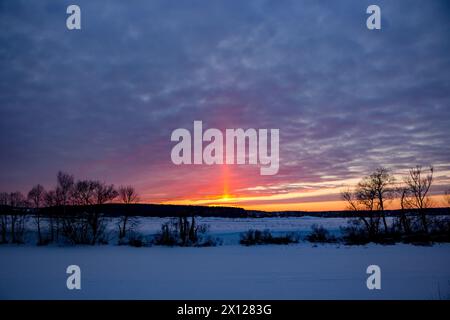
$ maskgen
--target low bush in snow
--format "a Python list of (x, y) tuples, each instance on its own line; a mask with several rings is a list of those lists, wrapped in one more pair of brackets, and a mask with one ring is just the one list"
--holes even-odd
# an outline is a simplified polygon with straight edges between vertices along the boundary
[(94, 211), (90, 212), (82, 212), (75, 214), (67, 215), (62, 218), (61, 233), (66, 243), (76, 245), (80, 244), (84, 245), (107, 244), (108, 242), (108, 236), (105, 231), (106, 229), (106, 222), (103, 215)]
[(294, 233), (290, 233), (283, 235), (278, 236), (274, 236), (269, 230), (259, 231), (261, 230), (255, 230), (251, 229), (246, 232), (241, 234), (240, 244), (248, 246), (252, 245), (275, 244), (283, 244), (298, 243), (299, 239), (298, 235)]
[(306, 236), (306, 240), (310, 242), (317, 243), (333, 243), (337, 242), (337, 238), (329, 233), (329, 231), (322, 226), (320, 226), (315, 224), (310, 228), (312, 229), (311, 233)]
[(363, 228), (360, 224), (358, 220), (350, 220), (348, 226), (340, 228), (342, 236), (342, 240), (343, 240), (345, 244), (352, 245), (363, 245), (368, 243), (371, 242), (370, 236), (369, 235), (365, 228)]
[(142, 247), (146, 246), (147, 242), (142, 234), (135, 231), (129, 231), (127, 236), (125, 237), (119, 238), (118, 244), (121, 245), (127, 245), (135, 247)]
[(165, 223), (161, 226), (161, 230), (155, 237), (153, 241), (154, 245), (179, 246), (199, 246), (197, 247), (214, 246), (220, 244), (220, 240), (212, 237), (208, 235), (208, 227), (206, 224), (196, 225), (195, 217), (191, 217), (191, 221), (186, 217), (181, 217), (177, 218), (173, 218), (170, 222)]

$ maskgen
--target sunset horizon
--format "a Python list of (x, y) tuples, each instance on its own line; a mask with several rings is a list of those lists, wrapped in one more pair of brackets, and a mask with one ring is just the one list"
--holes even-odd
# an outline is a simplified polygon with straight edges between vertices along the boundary
[[(329, 312), (331, 317), (361, 316), (376, 309), (387, 314), (384, 304), (364, 304), (362, 313), (343, 300), (450, 300), (450, 0), (198, 0), (178, 1), (156, 0), (0, 0), (0, 300), (60, 300), (65, 310), (78, 312), (85, 301), (71, 305), (67, 300), (99, 300), (102, 319), (109, 312), (128, 320), (138, 316), (183, 319), (290, 318), (310, 314), (298, 300), (322, 300), (313, 304), (312, 314)], [(423, 308), (428, 315), (438, 307), (400, 304), (400, 315)], [(136, 304), (109, 304), (105, 300), (144, 300), (139, 316)], [(12, 315), (22, 310), (13, 302)], [(336, 300), (326, 307), (323, 300)]]
[[(325, 8), (308, 3), (301, 7), (290, 2), (291, 11), (274, 4), (273, 18), (267, 15), (273, 6), (264, 4), (259, 11), (250, 4), (222, 3), (219, 11), (210, 3), (198, 8), (184, 4), (171, 9), (158, 2), (148, 4), (137, 11), (114, 2), (102, 17), (93, 17), (102, 4), (86, 2), (85, 28), (78, 32), (59, 28), (51, 5), (33, 10), (11, 2), (6, 6), (20, 15), (11, 15), (6, 21), (21, 21), (19, 26), (0, 39), (10, 58), (1, 60), (1, 90), (6, 93), (0, 99), (0, 146), (5, 152), (0, 153), (0, 191), (26, 193), (37, 183), (50, 190), (55, 187), (57, 170), (72, 174), (78, 179), (93, 179), (116, 185), (132, 185), (147, 203), (184, 203), (223, 204), (276, 211), (285, 209), (326, 210), (344, 210), (340, 192), (345, 188), (354, 186), (378, 167), (388, 168), (400, 183), (409, 169), (418, 165), (435, 167), (434, 179), (430, 194), (437, 198), (450, 188), (450, 176), (448, 68), (449, 64), (444, 13), (439, 2), (428, 7), (419, 5), (414, 19), (405, 18), (401, 4), (391, 3), (389, 8), (397, 18), (395, 24), (387, 14), (383, 32), (369, 31), (362, 22), (365, 14), (358, 6), (331, 4)], [(236, 155), (227, 160), (226, 131), (235, 129), (279, 131), (279, 149), (265, 151), (279, 151), (271, 175), (262, 175), (261, 169), (269, 167), (257, 156), (250, 165), (252, 153), (245, 153), (245, 164), (218, 164), (236, 161)], [(171, 158), (180, 138), (171, 136), (179, 130), (189, 136), (181, 164), (175, 164)], [(201, 123), (203, 132), (214, 130), (213, 138), (195, 142), (195, 122)], [(215, 148), (208, 159), (207, 145), (220, 138), (220, 155)], [(326, 27), (318, 22), (338, 13), (348, 18), (328, 20)], [(155, 12), (168, 10), (170, 24)], [(203, 22), (196, 19), (198, 12), (211, 12)], [(39, 51), (26, 50), (31, 45), (39, 47)], [(45, 60), (45, 65), (31, 62)], [(120, 15), (117, 24), (109, 25)], [(94, 40), (107, 33), (102, 41)], [(37, 30), (33, 23), (41, 23)], [(428, 17), (433, 13), (433, 24)]]

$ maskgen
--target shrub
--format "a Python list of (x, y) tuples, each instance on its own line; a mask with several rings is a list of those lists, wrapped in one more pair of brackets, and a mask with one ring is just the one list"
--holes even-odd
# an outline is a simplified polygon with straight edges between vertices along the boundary
[(139, 236), (134, 237), (130, 239), (129, 238), (128, 244), (129, 246), (138, 247), (143, 247), (145, 244), (145, 242), (142, 236), (139, 235)]
[(450, 217), (433, 217), (429, 219), (429, 232), (427, 233), (424, 232), (418, 219), (414, 224), (413, 232), (409, 234), (401, 236), (404, 243), (409, 243), (417, 245), (430, 245), (434, 242), (450, 242)]
[(61, 233), (65, 240), (67, 242), (74, 245), (81, 244), (88, 244), (92, 245), (99, 244), (108, 244), (108, 237), (106, 233), (106, 221), (103, 215), (95, 212), (81, 212), (75, 214), (63, 216), (62, 220)]
[(450, 242), (450, 219), (447, 215), (447, 217), (436, 217), (432, 219), (430, 235), (433, 242)]
[(337, 241), (336, 237), (330, 234), (329, 231), (322, 226), (319, 226), (315, 224), (310, 228), (312, 229), (311, 233), (307, 235), (306, 239), (310, 242), (317, 243), (333, 243), (337, 242)]
[(344, 240), (345, 244), (354, 245), (362, 245), (366, 244), (370, 242), (370, 237), (366, 229), (362, 227), (359, 220), (353, 219), (355, 220), (350, 220), (348, 226), (340, 228), (342, 236), (343, 241)]
[(163, 223), (161, 227), (161, 232), (156, 235), (154, 240), (154, 244), (159, 245), (173, 246), (177, 244), (177, 235), (175, 230), (171, 227), (171, 223)]
[(345, 244), (350, 245), (363, 245), (371, 242), (381, 244), (394, 244), (401, 240), (401, 235), (395, 227), (387, 232), (376, 230), (378, 231), (370, 233), (366, 227), (365, 228), (360, 219), (354, 219), (349, 221), (349, 225), (346, 227), (341, 227), (342, 238)]
[(135, 247), (142, 247), (146, 245), (146, 243), (145, 239), (143, 235), (137, 232), (133, 231), (129, 231), (126, 237), (119, 238), (118, 244), (121, 245), (127, 245)]
[(241, 234), (240, 244), (248, 246), (252, 245), (273, 244), (280, 244), (299, 243), (299, 238), (297, 234), (291, 233), (279, 236), (273, 236), (268, 229), (263, 231), (250, 229), (246, 232)]
[(176, 246), (196, 246), (200, 247), (207, 246), (215, 246), (221, 243), (219, 240), (208, 235), (208, 226), (205, 224), (197, 225), (195, 221), (195, 217), (191, 217), (191, 221), (186, 217), (173, 218), (170, 222), (162, 224), (160, 232), (154, 237), (153, 243), (157, 245)]

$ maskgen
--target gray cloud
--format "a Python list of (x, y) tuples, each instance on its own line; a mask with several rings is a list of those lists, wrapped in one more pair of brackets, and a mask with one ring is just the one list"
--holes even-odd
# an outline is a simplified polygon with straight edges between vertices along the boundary
[[(170, 131), (180, 127), (191, 128), (193, 120), (203, 120), (207, 126), (220, 128), (235, 127), (280, 128), (282, 161), (279, 176), (258, 178), (256, 185), (295, 182), (319, 182), (328, 174), (342, 179), (356, 177), (379, 165), (400, 169), (417, 164), (442, 164), (441, 168), (450, 170), (450, 151), (448, 144), (450, 121), (450, 31), (449, 8), (445, 1), (379, 1), (383, 18), (381, 31), (370, 31), (365, 28), (367, 1), (186, 1), (174, 3), (167, 1), (137, 1), (130, 4), (120, 1), (77, 1), (82, 9), (82, 32), (65, 30), (67, 1), (47, 1), (33, 2), (8, 0), (0, 2), (0, 189), (25, 188), (39, 181), (52, 185), (56, 170), (63, 169), (81, 176), (93, 176), (116, 182), (139, 182), (144, 190), (159, 190), (180, 178), (170, 162)], [(193, 173), (183, 171), (186, 179), (193, 178)]]

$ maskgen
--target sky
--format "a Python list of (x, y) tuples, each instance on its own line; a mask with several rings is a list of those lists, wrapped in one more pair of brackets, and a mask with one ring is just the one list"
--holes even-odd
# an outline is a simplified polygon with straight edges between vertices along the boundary
[[(237, 206), (265, 210), (341, 210), (340, 192), (380, 166), (388, 167), (400, 182), (408, 168), (418, 165), (435, 166), (435, 180), (432, 192), (439, 206), (440, 196), (450, 185), (450, 4), (446, 1), (368, 1), (354, 0), (332, 1), (275, 0), (157, 1), (37, 1), (1, 0), (0, 6), (0, 191), (26, 191), (39, 182), (49, 189), (56, 185), (56, 173), (60, 170), (74, 174), (77, 179), (91, 178), (119, 185), (133, 185), (138, 191), (142, 202)], [(171, 132), (179, 127), (192, 131), (194, 120), (202, 120), (204, 128), (276, 128), (280, 130), (280, 167), (277, 175), (261, 177), (258, 165), (174, 165), (169, 155), (175, 143), (170, 141)], [(66, 7), (71, 4), (80, 5), (82, 30), (66, 29)], [(366, 9), (372, 3), (381, 7), (381, 30), (368, 30)]]

